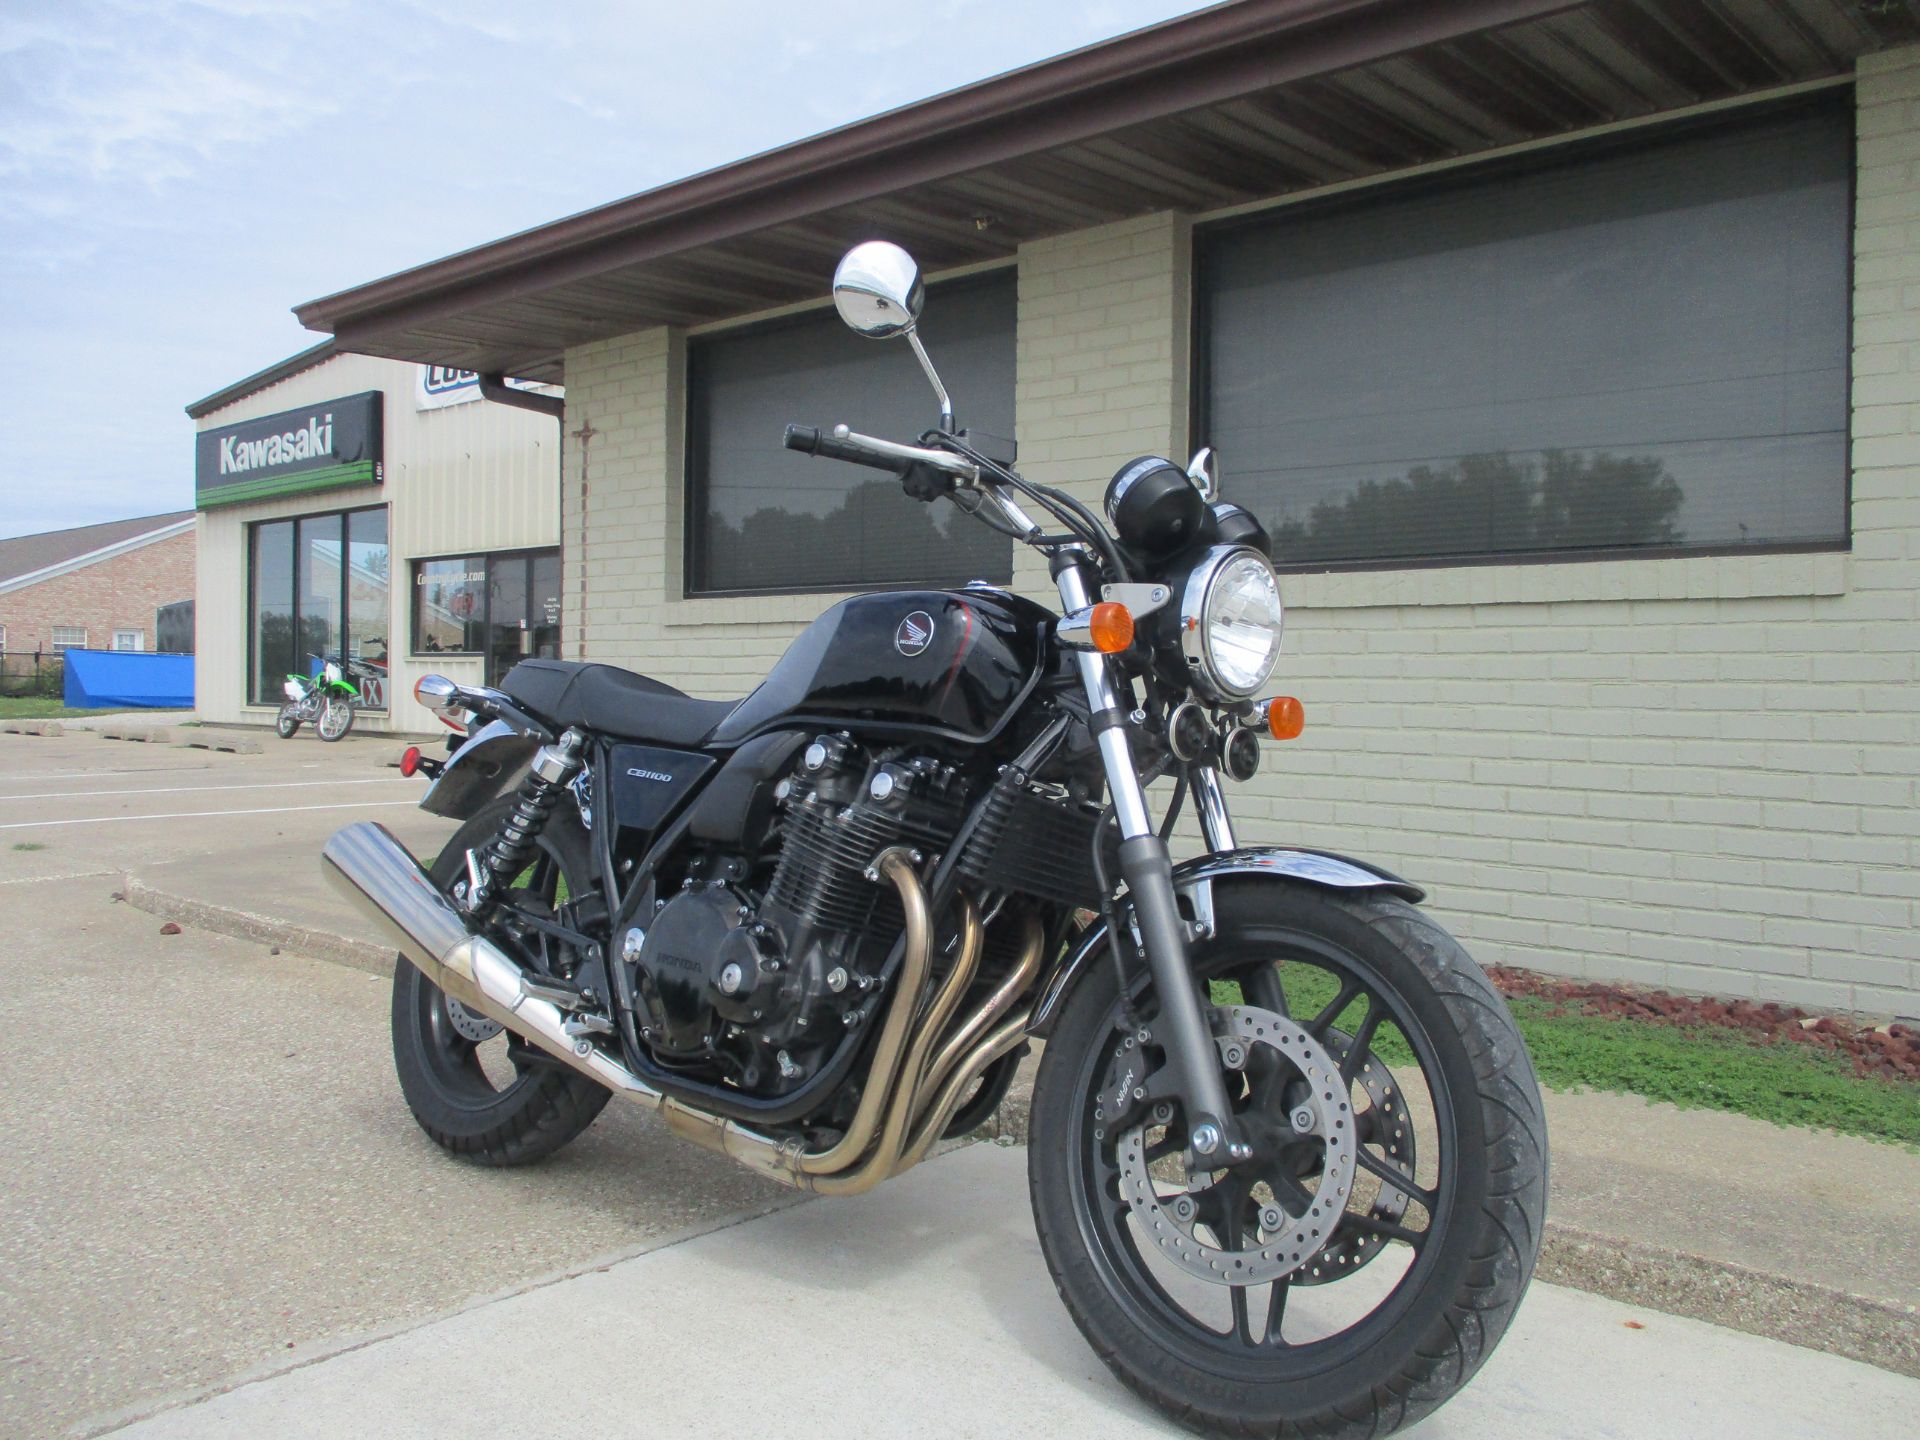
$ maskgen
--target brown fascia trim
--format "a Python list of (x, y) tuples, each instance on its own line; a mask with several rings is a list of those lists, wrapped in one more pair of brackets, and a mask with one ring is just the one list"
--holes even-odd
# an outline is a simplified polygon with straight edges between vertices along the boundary
[(1238, 0), (1030, 66), (296, 307), (301, 324), (352, 340), (448, 318), (470, 308), (524, 297), (581, 278), (734, 237), (939, 178), (1470, 34), (1579, 8), (1580, 0)]
[(336, 340), (329, 339), (265, 368), (186, 406), (185, 411), (190, 418), (198, 419), (272, 385), (320, 364), (343, 351), (344, 347)]

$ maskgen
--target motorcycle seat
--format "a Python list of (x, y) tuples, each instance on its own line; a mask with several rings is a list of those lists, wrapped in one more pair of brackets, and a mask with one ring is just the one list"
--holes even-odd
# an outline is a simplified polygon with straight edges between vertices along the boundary
[(698, 700), (663, 682), (607, 664), (537, 659), (519, 662), (503, 679), (500, 688), (536, 717), (558, 730), (572, 725), (624, 739), (645, 741), (678, 748), (697, 748), (740, 702)]

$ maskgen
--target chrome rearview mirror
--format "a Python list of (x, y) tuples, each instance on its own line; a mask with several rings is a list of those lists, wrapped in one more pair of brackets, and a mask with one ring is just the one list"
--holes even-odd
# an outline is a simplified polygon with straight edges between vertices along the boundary
[(1219, 468), (1217, 455), (1211, 447), (1202, 447), (1191, 459), (1186, 471), (1187, 475), (1204, 500), (1210, 502), (1217, 498), (1219, 489)]
[(888, 338), (912, 332), (924, 305), (924, 289), (917, 264), (907, 251), (889, 242), (875, 240), (859, 244), (847, 252), (836, 267), (832, 293), (841, 318), (852, 330), (870, 338)]
[(915, 329), (924, 305), (924, 288), (917, 262), (906, 250), (888, 241), (874, 240), (860, 243), (845, 253), (835, 270), (832, 295), (842, 320), (856, 332), (869, 338), (905, 337), (933, 387), (939, 403), (941, 428), (949, 433), (955, 429), (951, 401)]

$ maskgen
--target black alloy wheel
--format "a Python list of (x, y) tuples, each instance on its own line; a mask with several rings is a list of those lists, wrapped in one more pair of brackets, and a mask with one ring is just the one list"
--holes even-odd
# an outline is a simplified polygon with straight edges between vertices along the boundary
[(1217, 1042), (1236, 1117), (1256, 1152), (1244, 1166), (1188, 1174), (1186, 1125), (1172, 1102), (1152, 1102), (1156, 1060), (1149, 996), (1137, 1031), (1125, 1025), (1110, 963), (1089, 972), (1078, 985), (1044, 1055), (1033, 1107), (1030, 1174), (1040, 1238), (1064, 1300), (1095, 1349), (1128, 1385), (1187, 1425), (1219, 1434), (1372, 1434), (1407, 1423), (1443, 1403), (1477, 1368), (1509, 1321), (1531, 1274), (1544, 1216), (1547, 1153), (1543, 1114), (1530, 1064), (1504, 1004), (1460, 946), (1412, 906), (1386, 895), (1337, 896), (1282, 882), (1218, 882), (1214, 938), (1194, 946), (1193, 964), (1218, 1010)]

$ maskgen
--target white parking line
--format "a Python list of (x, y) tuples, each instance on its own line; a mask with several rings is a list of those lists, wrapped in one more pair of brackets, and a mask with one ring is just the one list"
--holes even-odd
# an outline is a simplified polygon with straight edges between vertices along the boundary
[(15, 795), (0, 793), (0, 801), (55, 799), (194, 792), (235, 791), (294, 788), (334, 788), (375, 784), (410, 783), (407, 778), (396, 774), (370, 779), (293, 782), (265, 782), (254, 784), (207, 786), (186, 786), (67, 792), (45, 792)]
[(210, 812), (179, 812), (149, 815), (125, 815), (0, 823), (0, 830), (24, 828), (47, 828), (71, 825), (251, 815), (364, 808), (414, 807), (417, 803), (411, 799), (380, 802), (358, 802), (326, 805), (270, 807)]
[(210, 764), (203, 763), (197, 766), (180, 765), (126, 766), (118, 767), (107, 765), (92, 769), (32, 773), (15, 776), (0, 777), (0, 785), (15, 783), (39, 783), (48, 779), (112, 775), (139, 775), (148, 774), (163, 775), (190, 768), (203, 769), (212, 768)]

